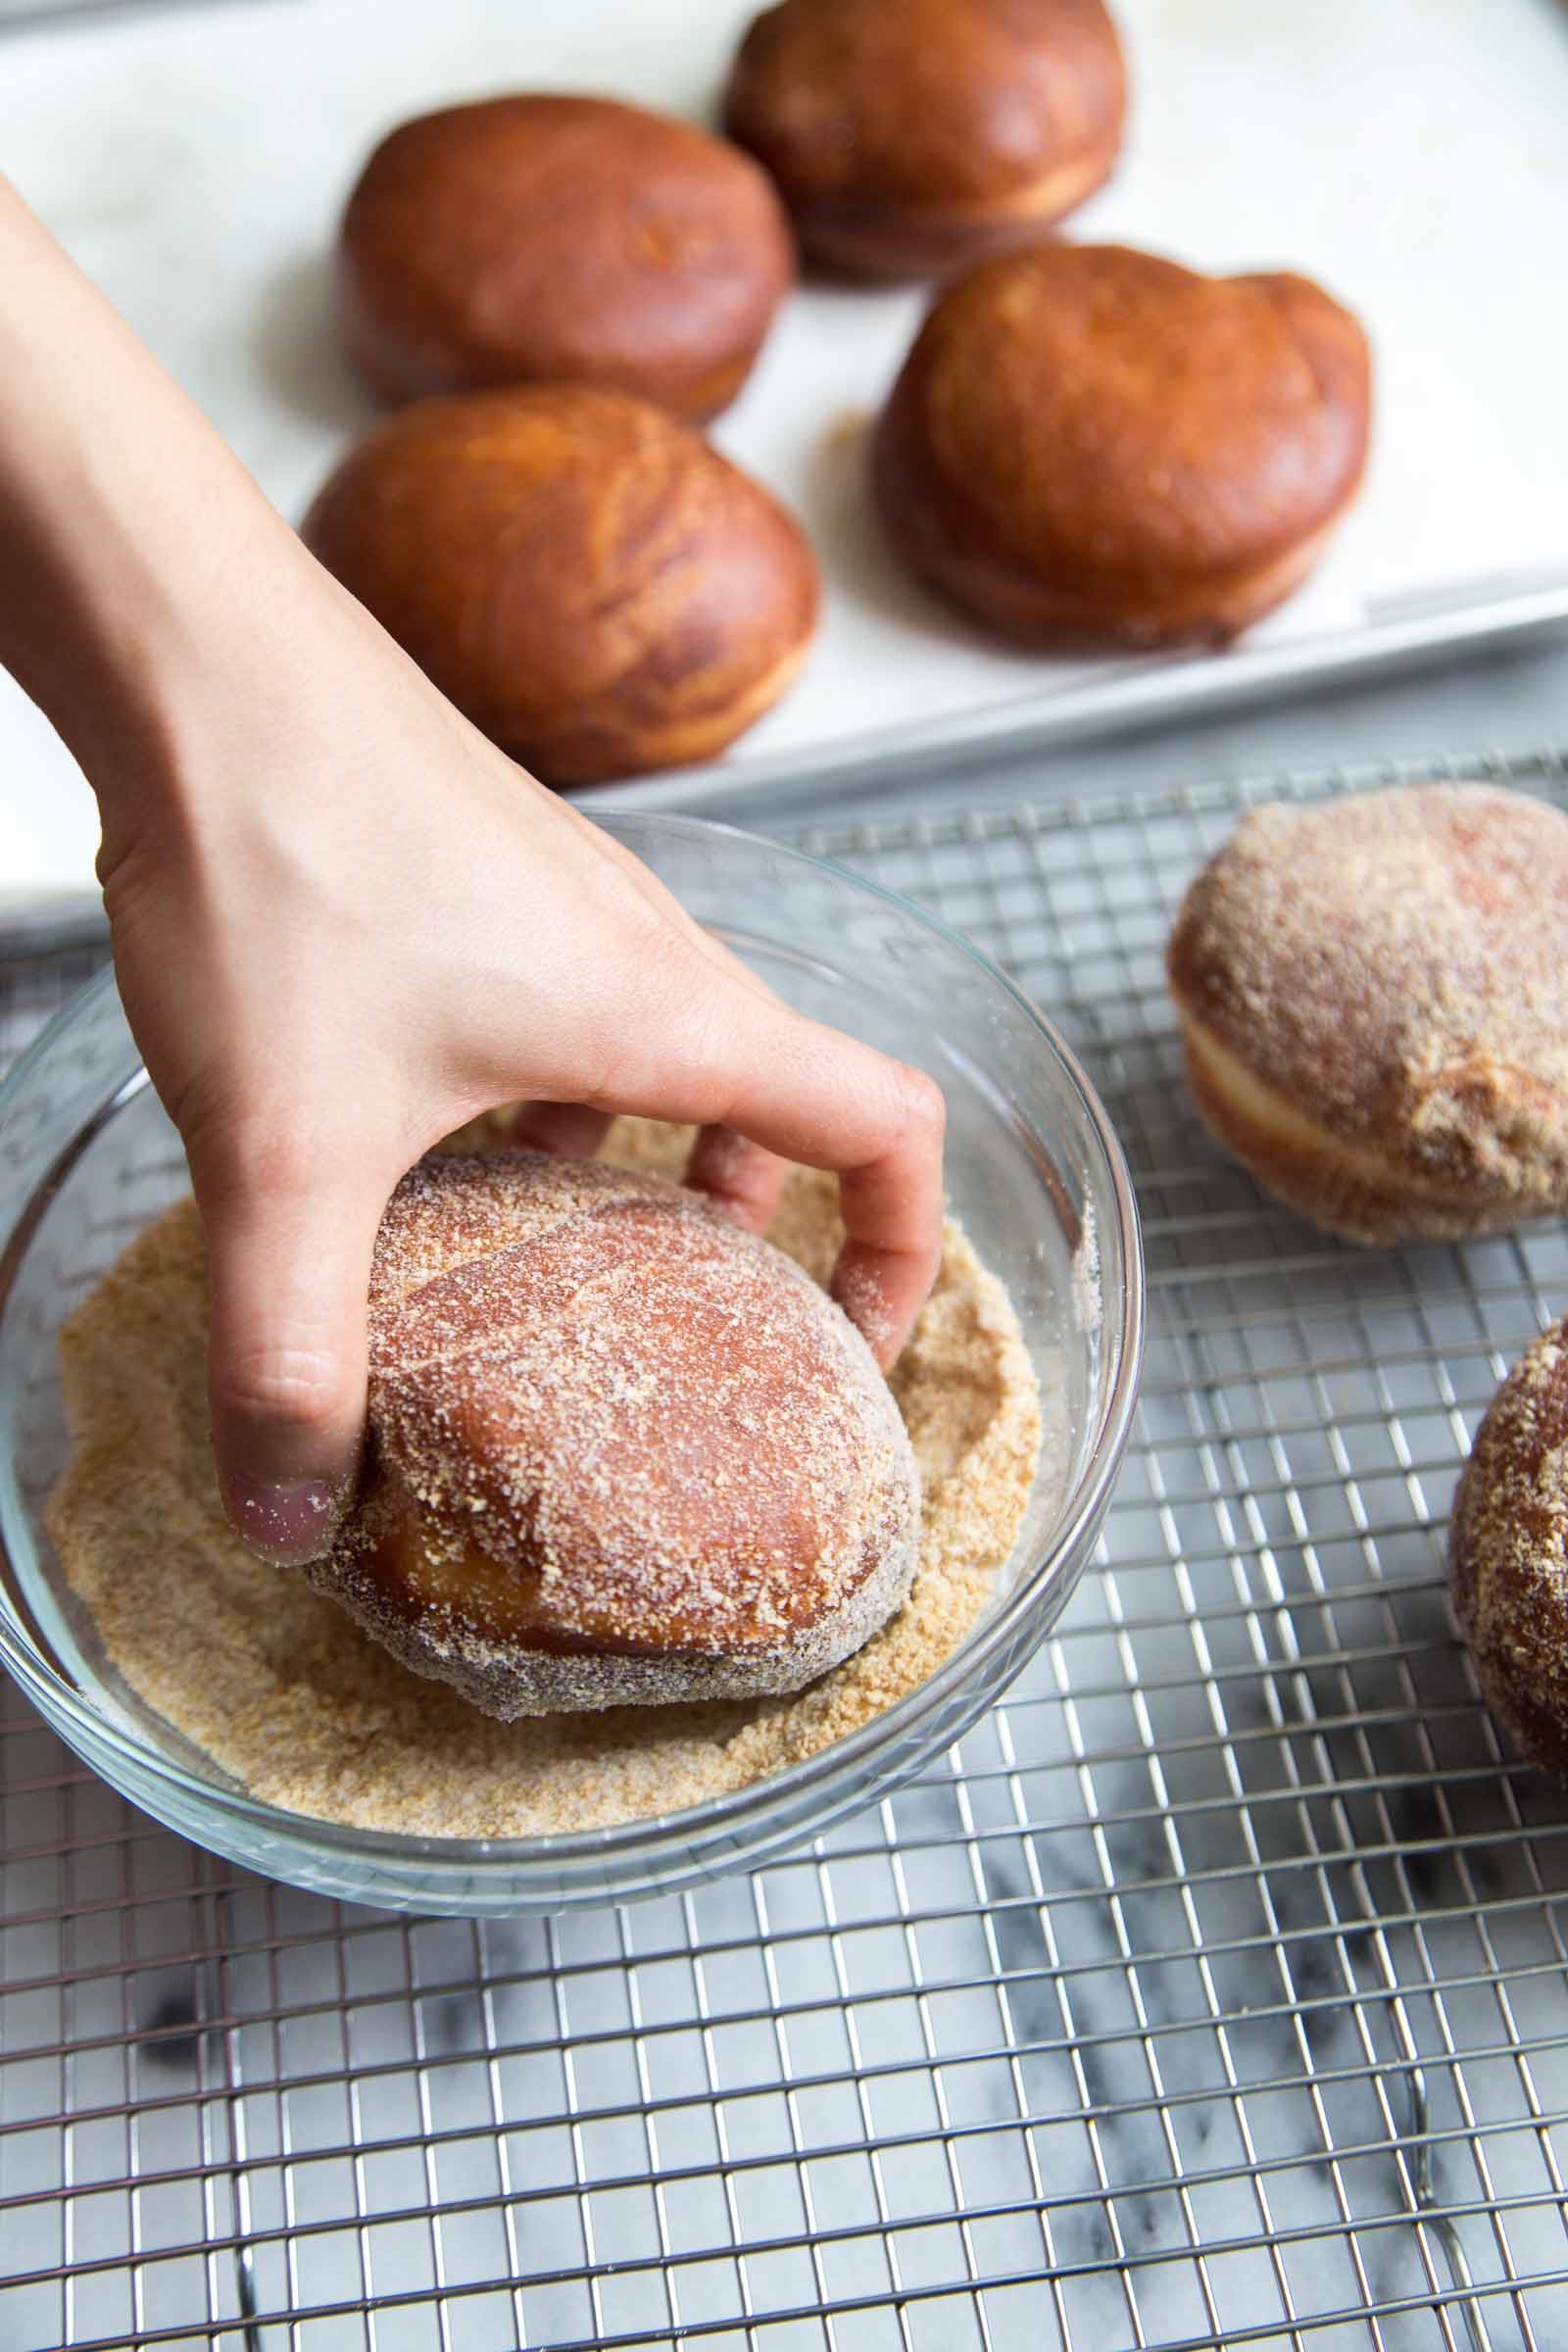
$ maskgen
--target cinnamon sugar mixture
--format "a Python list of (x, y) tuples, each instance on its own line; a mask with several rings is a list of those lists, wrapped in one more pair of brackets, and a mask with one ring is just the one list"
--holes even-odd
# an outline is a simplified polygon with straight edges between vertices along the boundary
[[(253, 1560), (225, 1526), (212, 1469), (203, 1385), (207, 1296), (199, 1224), (185, 1200), (141, 1235), (62, 1331), (62, 1362), (75, 1449), (48, 1513), (55, 1544), (115, 1669), (143, 1700), (260, 1798), (303, 1814), (372, 1829), (451, 1837), (525, 1836), (603, 1826), (684, 1807), (740, 1788), (832, 1744), (925, 1680), (969, 1630), (1014, 1544), (1035, 1477), (1042, 1443), (1039, 1388), (1006, 1296), (951, 1220), (938, 1284), (891, 1382), (922, 1473), (924, 1500), (918, 1564), (908, 1601), (856, 1655), (795, 1695), (496, 1721), (448, 1689), (406, 1670), (299, 1575)], [(770, 1238), (817, 1280), (826, 1280), (840, 1237), (831, 1181), (795, 1170)], [(678, 1175), (690, 1131), (621, 1120), (604, 1154), (625, 1165)]]

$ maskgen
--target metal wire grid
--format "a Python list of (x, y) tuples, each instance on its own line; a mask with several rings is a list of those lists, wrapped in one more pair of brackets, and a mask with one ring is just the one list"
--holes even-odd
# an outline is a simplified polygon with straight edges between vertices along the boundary
[[(1337, 1248), (1272, 1206), (1201, 1138), (1179, 1082), (1158, 959), (1175, 898), (1246, 801), (1394, 779), (1394, 767), (861, 829), (812, 841), (936, 907), (1017, 973), (1082, 1050), (1130, 1149), (1146, 1217), (1152, 1317), (1143, 1412), (1098, 1564), (1031, 1668), (941, 1769), (792, 1860), (680, 1898), (545, 1923), (417, 1922), (331, 1904), (235, 1871), (157, 1829), (81, 1769), (11, 1690), (0, 1718), (6, 1867), (0, 1952), (0, 2151), (7, 2345), (432, 2346), (969, 2348), (1248, 2345), (1550, 2352), (1568, 2338), (1563, 2126), (1568, 2104), (1565, 1798), (1504, 1756), (1452, 1635), (1443, 1596), (1442, 1525), (1468, 1436), (1505, 1363), (1568, 1295), (1568, 1237), (1557, 1227), (1469, 1248), (1373, 1255)], [(1420, 762), (1564, 796), (1560, 760)], [(68, 976), (43, 963), (11, 970), (8, 1046)]]

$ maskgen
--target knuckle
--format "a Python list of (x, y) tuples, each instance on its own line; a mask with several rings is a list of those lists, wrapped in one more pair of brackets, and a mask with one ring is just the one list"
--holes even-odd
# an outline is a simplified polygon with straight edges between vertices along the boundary
[(901, 1140), (922, 1150), (940, 1150), (945, 1135), (947, 1119), (947, 1105), (942, 1090), (926, 1073), (910, 1065), (899, 1065), (895, 1101), (895, 1106)]
[(252, 1102), (230, 1098), (188, 1106), (180, 1122), (188, 1155), (194, 1169), (209, 1186), (228, 1196), (287, 1190), (302, 1172), (308, 1157), (295, 1125)]
[(687, 935), (658, 909), (650, 906), (645, 911), (642, 933), (644, 970), (661, 992), (666, 1006), (676, 1009), (701, 1008), (719, 993), (715, 968), (695, 938)]
[(310, 1090), (302, 1084), (297, 1099), (283, 1105), (242, 1099), (217, 1104), (209, 1116), (187, 1121), (181, 1130), (197, 1186), (209, 1197), (241, 1206), (318, 1193), (347, 1169), (362, 1166), (382, 1139), (368, 1130), (357, 1138), (309, 1115)]
[(701, 1122), (722, 1117), (733, 1093), (733, 1068), (739, 1025), (733, 986), (695, 946), (663, 924), (658, 924), (638, 968), (638, 1018), (620, 1026), (608, 1050), (607, 1092), (627, 1097), (664, 1091), (672, 1081), (689, 1106), (686, 1115)]
[(214, 1405), (234, 1417), (261, 1421), (305, 1432), (337, 1420), (352, 1401), (349, 1369), (332, 1348), (303, 1338), (225, 1351), (214, 1362), (211, 1387)]
[[(569, 1038), (552, 1059), (546, 1073), (548, 1084), (539, 1090), (540, 1099), (576, 1104), (608, 1113), (619, 1107), (644, 1054), (635, 1024), (624, 1020), (586, 1036)], [(504, 1083), (507, 1065), (498, 1064), (497, 1075)]]

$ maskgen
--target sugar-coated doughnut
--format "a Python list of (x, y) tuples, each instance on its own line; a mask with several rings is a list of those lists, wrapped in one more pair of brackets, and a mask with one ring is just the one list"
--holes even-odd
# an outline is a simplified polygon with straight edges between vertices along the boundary
[(499, 1717), (796, 1690), (860, 1647), (906, 1597), (919, 1533), (919, 1478), (905, 1425), (864, 1341), (837, 1305), (783, 1254), (669, 1182), (605, 1165), (510, 1152), (431, 1156), (403, 1180), (381, 1225), (371, 1279), (369, 1442), (361, 1494), (330, 1554), (306, 1571), (411, 1668), (451, 1683), (476, 1705)]
[(1309, 807), (1267, 806), (1251, 811), (1189, 888), (1168, 947), (1168, 975), (1182, 1023), (1189, 1085), (1208, 1127), (1270, 1190), (1316, 1223), (1362, 1242), (1463, 1238), (1568, 1208), (1568, 815), (1525, 795), (1477, 785), (1422, 784), (1338, 799)]
[(1457, 1621), (1472, 1656), (1484, 1696), (1530, 1761), (1568, 1778), (1568, 1326), (1559, 1320), (1535, 1342), (1509, 1373), (1484, 1418), (1457, 1492), (1450, 1536), (1450, 1592)]

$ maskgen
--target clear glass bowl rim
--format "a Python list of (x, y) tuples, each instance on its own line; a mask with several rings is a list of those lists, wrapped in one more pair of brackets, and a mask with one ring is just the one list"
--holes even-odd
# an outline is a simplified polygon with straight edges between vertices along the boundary
[[(204, 1778), (134, 1738), (92, 1706), (0, 1617), (0, 1657), (46, 1717), (78, 1726), (89, 1744), (118, 1751), (131, 1770), (284, 1844), (305, 1841), (315, 1848), (415, 1867), (435, 1865), (487, 1877), (545, 1862), (564, 1868), (702, 1838), (704, 1845), (849, 1772), (857, 1761), (916, 1729), (962, 1683), (979, 1679), (987, 1659), (1010, 1639), (1044, 1586), (1096, 1525), (1124, 1450), (1136, 1402), (1143, 1356), (1145, 1288), (1141, 1231), (1132, 1182), (1119, 1138), (1075, 1054), (1027, 995), (959, 933), (918, 904), (837, 862), (710, 819), (627, 812), (598, 819), (608, 831), (728, 837), (817, 873), (825, 872), (889, 906), (964, 956), (1025, 1014), (1068, 1079), (1109, 1179), (1124, 1273), (1114, 1333), (1115, 1371), (1087, 1461), (1064, 1505), (1054, 1542), (998, 1609), (926, 1681), (864, 1725), (811, 1757), (742, 1788), (688, 1808), (606, 1828), (511, 1838), (460, 1838), (363, 1829), (290, 1812)], [(56, 1013), (0, 1085), (0, 1120), (34, 1073), (116, 982), (108, 965)], [(0, 1311), (4, 1307), (15, 1273), (15, 1234), (0, 1237)]]

